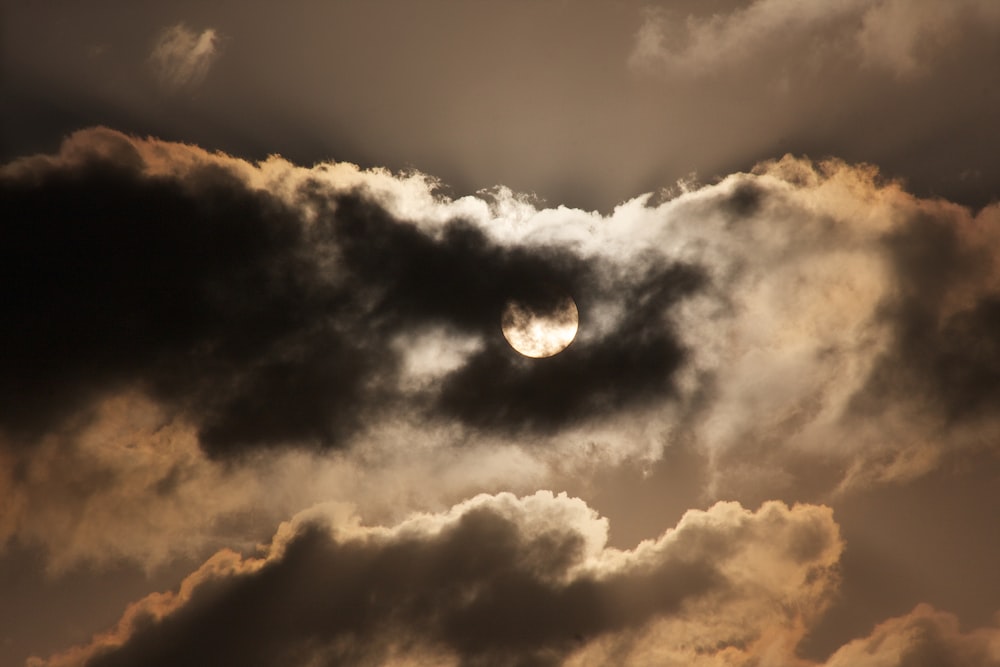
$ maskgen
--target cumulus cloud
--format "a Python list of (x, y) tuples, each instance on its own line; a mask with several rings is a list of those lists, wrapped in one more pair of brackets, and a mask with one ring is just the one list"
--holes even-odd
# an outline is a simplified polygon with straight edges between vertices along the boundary
[[(149, 393), (198, 423), (201, 444), (218, 456), (251, 445), (294, 443), (341, 446), (374, 413), (399, 401), (428, 415), (496, 429), (550, 429), (672, 391), (672, 375), (685, 356), (664, 316), (667, 310), (701, 284), (698, 270), (680, 262), (653, 262), (630, 268), (601, 257), (586, 257), (570, 245), (496, 239), (484, 227), (436, 205), (443, 219), (424, 226), (398, 216), (370, 192), (342, 185), (317, 170), (283, 196), (253, 185), (225, 160), (194, 152), (174, 158), (170, 144), (133, 141), (107, 130), (76, 134), (56, 161), (14, 163), (5, 174), (3, 199), (12, 213), (6, 263), (10, 315), (23, 325), (6, 333), (3, 426), (16, 438), (31, 439), (77, 416), (103, 394), (131, 387)], [(560, 285), (590, 312), (613, 300), (626, 307), (623, 317), (606, 321), (561, 357), (533, 365), (518, 357), (497, 334), (503, 305), (509, 298), (528, 299), (544, 285)], [(433, 331), (479, 341), (463, 364), (413, 398), (397, 391), (403, 365), (398, 340)], [(156, 174), (156, 162), (164, 157), (174, 173)], [(485, 372), (495, 379), (489, 386), (479, 382)]]
[[(48, 545), (60, 567), (106, 553), (150, 563), (224, 544), (226, 521), (252, 510), (258, 490), (281, 489), (252, 535), (323, 497), (357, 501), (367, 515), (398, 521), (400, 508), (435, 510), (486, 483), (491, 490), (543, 484), (548, 470), (567, 474), (620, 460), (653, 459), (677, 441), (693, 446), (710, 462), (708, 497), (766, 499), (786, 490), (806, 488), (799, 498), (922, 475), (951, 453), (994, 444), (1000, 425), (990, 408), (1000, 393), (995, 331), (1000, 284), (994, 249), (1000, 246), (1000, 206), (975, 212), (943, 201), (919, 199), (868, 167), (787, 157), (658, 202), (648, 195), (625, 202), (609, 214), (535, 206), (507, 191), (448, 200), (430, 177), (336, 164), (299, 168), (277, 157), (257, 164), (187, 146), (95, 128), (72, 135), (57, 154), (22, 158), (0, 168), (0, 196), (5, 212), (0, 293), (13, 326), (0, 333), (0, 469), (8, 501), (1, 534)], [(553, 284), (575, 297), (582, 317), (578, 340), (551, 359), (529, 360), (509, 349), (499, 331), (506, 299), (528, 299)], [(146, 528), (139, 507), (164, 518), (172, 530)], [(221, 500), (207, 513), (197, 509), (215, 487)], [(445, 482), (431, 489), (417, 478), (428, 470)], [(488, 470), (473, 465), (490, 451)], [(144, 539), (115, 540), (125, 530)]]
[[(1000, 297), (1000, 204), (974, 211), (942, 200), (917, 198), (868, 166), (785, 156), (711, 184), (634, 198), (603, 214), (534, 203), (503, 189), (452, 200), (431, 177), (330, 163), (303, 169), (275, 156), (257, 164), (190, 146), (94, 128), (71, 135), (57, 154), (28, 156), (0, 167), (4, 243), (0, 248), (0, 302), (12, 323), (0, 336), (0, 542), (44, 547), (50, 573), (126, 560), (148, 568), (217, 552), (174, 593), (151, 595), (132, 606), (112, 632), (38, 665), (110, 665), (239, 662), (252, 655), (263, 664), (597, 664), (814, 666), (795, 651), (833, 595), (841, 540), (828, 508), (763, 501), (777, 497), (817, 500), (922, 475), (944, 460), (999, 443), (1000, 356), (996, 343)], [(623, 462), (643, 466), (679, 444), (705, 462), (707, 484), (697, 502), (739, 498), (687, 514), (675, 529), (626, 551), (608, 547), (608, 523), (581, 501), (534, 491)], [(992, 631), (960, 633), (949, 616), (922, 607), (835, 652), (829, 664), (918, 664), (929, 657), (989, 666)], [(506, 346), (499, 325), (507, 301), (547, 299), (553, 288), (576, 299), (581, 317), (578, 340), (555, 358), (529, 360)], [(283, 520), (299, 512), (256, 557), (247, 556)], [(642, 519), (645, 536), (663, 529), (654, 511)]]
[(216, 29), (208, 28), (198, 33), (181, 22), (165, 29), (159, 34), (150, 54), (150, 60), (161, 83), (167, 88), (176, 89), (195, 86), (204, 80), (210, 68), (220, 53), (220, 37)]
[(1000, 626), (991, 626), (963, 632), (955, 615), (936, 610), (928, 605), (920, 605), (907, 615), (882, 622), (868, 637), (850, 642), (838, 650), (824, 663), (824, 667), (916, 667), (922, 665), (933, 665), (943, 667), (995, 667), (1000, 664)]
[(673, 530), (624, 552), (606, 546), (608, 523), (579, 500), (540, 492), (520, 499), (510, 494), (476, 497), (439, 514), (416, 515), (392, 527), (365, 526), (335, 510), (317, 507), (283, 526), (261, 558), (246, 558), (224, 551), (211, 558), (174, 593), (153, 594), (129, 608), (116, 628), (83, 646), (34, 665), (103, 665), (244, 664), (275, 665), (403, 663), (552, 665), (598, 661), (632, 663), (650, 652), (684, 664), (707, 664), (712, 660), (748, 659), (775, 640), (775, 627), (793, 638), (823, 609), (836, 582), (836, 565), (842, 545), (829, 508), (771, 502), (752, 513), (735, 503), (721, 503), (706, 511), (690, 511)]
[(902, 76), (913, 76), (926, 68), (929, 60), (955, 42), (969, 28), (997, 30), (1000, 26), (1000, 11), (991, 0), (962, 0), (947, 4), (926, 0), (849, 0), (833, 3), (789, 2), (785, 0), (755, 0), (745, 5), (709, 15), (682, 15), (659, 8), (649, 8), (638, 32), (630, 61), (634, 66), (660, 68), (675, 74), (699, 74), (741, 67), (747, 62), (789, 53), (799, 53), (802, 46), (808, 44), (814, 68), (824, 60), (845, 61)]
[(692, 351), (680, 384), (704, 389), (688, 407), (700, 418), (694, 434), (716, 457), (717, 492), (740, 493), (754, 486), (773, 490), (794, 485), (803, 465), (831, 456), (847, 469), (846, 476), (824, 465), (831, 478), (822, 483), (810, 472), (810, 484), (851, 485), (917, 476), (932, 468), (942, 454), (992, 441), (998, 424), (982, 407), (997, 388), (992, 338), (986, 334), (999, 285), (995, 262), (998, 206), (976, 212), (944, 202), (909, 196), (898, 183), (882, 181), (874, 169), (829, 161), (818, 164), (789, 157), (758, 165), (751, 175), (734, 175), (714, 186), (691, 192), (641, 215), (662, 216), (664, 242), (672, 256), (691, 257), (694, 264), (706, 267), (712, 289), (704, 290), (679, 308), (678, 332)]

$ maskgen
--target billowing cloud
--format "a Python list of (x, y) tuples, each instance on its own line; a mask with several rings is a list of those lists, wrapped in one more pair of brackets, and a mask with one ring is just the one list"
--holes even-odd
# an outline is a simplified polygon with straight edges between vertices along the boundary
[[(440, 196), (433, 179), (337, 164), (300, 168), (276, 157), (257, 164), (179, 144), (133, 138), (99, 127), (69, 137), (58, 155), (18, 159), (0, 170), (4, 210), (3, 301), (14, 326), (1, 334), (0, 468), (7, 508), (0, 534), (48, 546), (56, 570), (82, 560), (122, 557), (150, 564), (224, 545), (249, 512), (258, 519), (243, 541), (257, 540), (280, 519), (326, 497), (352, 503), (380, 520), (399, 520), (401, 509), (437, 509), (477, 490), (530, 489), (553, 471), (570, 476), (623, 460), (652, 460), (678, 442), (694, 447), (709, 463), (707, 498), (736, 497), (759, 502), (786, 490), (814, 500), (836, 490), (920, 476), (954, 453), (991, 446), (1000, 427), (990, 407), (1000, 393), (994, 332), (1000, 281), (993, 249), (1000, 247), (997, 205), (975, 212), (943, 201), (919, 199), (868, 167), (787, 157), (705, 187), (690, 187), (660, 202), (643, 195), (605, 215), (564, 208), (542, 208), (505, 190), (457, 199)], [(504, 301), (553, 286), (573, 295), (582, 312), (580, 334), (568, 351), (549, 359), (527, 360), (509, 348), (498, 331)], [(268, 511), (253, 510), (264, 488), (279, 490)], [(423, 473), (443, 481), (428, 489)], [(161, 516), (163, 531), (143, 518)]]
[(784, 53), (800, 52), (804, 44), (808, 44), (814, 69), (825, 60), (836, 60), (870, 67), (900, 76), (912, 76), (920, 73), (938, 53), (960, 38), (966, 28), (1000, 27), (1000, 11), (991, 0), (965, 0), (944, 4), (928, 0), (850, 0), (834, 3), (800, 3), (781, 0), (755, 0), (749, 4), (709, 15), (682, 15), (657, 8), (650, 8), (637, 35), (631, 59), (632, 65), (657, 67), (676, 74), (700, 74), (739, 67), (744, 63)]
[(333, 508), (317, 507), (282, 527), (264, 555), (253, 559), (222, 551), (186, 580), (177, 592), (152, 595), (131, 606), (115, 629), (82, 647), (34, 664), (104, 666), (198, 664), (234, 665), (387, 664), (428, 661), (438, 664), (492, 664), (547, 665), (602, 662), (629, 663), (653, 651), (663, 664), (707, 664), (772, 650), (779, 633), (794, 640), (827, 602), (837, 579), (836, 565), (842, 545), (829, 508), (768, 503), (753, 513), (731, 502), (686, 514), (677, 527), (626, 552), (606, 547), (608, 523), (579, 500), (542, 491), (522, 499), (509, 494), (479, 496), (439, 514), (417, 515), (393, 527), (363, 526)]
[[(237, 13), (191, 2), (181, 13), (111, 0), (105, 9), (20, 2), (3, 11), (0, 183), (0, 663), (45, 667), (378, 665), (740, 667), (1000, 667), (1000, 532), (1000, 412), (1000, 164), (996, 118), (1000, 117), (1000, 4), (994, 0), (755, 0), (499, 3), (242, 3)], [(512, 301), (540, 310), (570, 297), (580, 309), (576, 340), (557, 356), (530, 360), (509, 347), (500, 326)]]
[(853, 641), (842, 647), (824, 663), (824, 667), (915, 667), (926, 665), (945, 667), (995, 667), (1000, 664), (1000, 627), (995, 626), (966, 631), (961, 630), (957, 619), (954, 615), (936, 610), (928, 605), (920, 605), (907, 615), (887, 620), (874, 629), (870, 636)]
[[(788, 485), (795, 464), (785, 457), (779, 467), (767, 452), (785, 451), (836, 457), (849, 464), (844, 483), (913, 477), (929, 470), (943, 453), (992, 441), (998, 425), (983, 407), (998, 387), (989, 317), (1000, 286), (995, 259), (1000, 209), (994, 205), (975, 213), (939, 200), (922, 200), (906, 194), (897, 184), (880, 182), (875, 171), (832, 162), (815, 165), (788, 158), (758, 165), (754, 177), (731, 177), (721, 186), (675, 202), (677, 219), (699, 219), (699, 226), (674, 225), (670, 239), (678, 245), (698, 243), (713, 250), (700, 260), (713, 268), (711, 281), (725, 296), (721, 305), (711, 299), (694, 299), (680, 328), (683, 340), (699, 340), (691, 366), (715, 377), (700, 434), (707, 446), (721, 456), (717, 469), (730, 490), (742, 486), (741, 477), (768, 477), (770, 489)], [(758, 470), (746, 454), (761, 456)]]
[[(383, 410), (403, 408), (490, 429), (546, 431), (670, 393), (684, 354), (665, 315), (671, 307), (702, 284), (699, 270), (683, 263), (659, 260), (629, 266), (555, 242), (495, 238), (479, 221), (464, 219), (431, 198), (441, 220), (410, 220), (396, 214), (373, 193), (318, 170), (296, 170), (278, 161), (259, 170), (248, 164), (158, 142), (138, 142), (104, 129), (71, 137), (58, 159), (27, 160), (9, 165), (3, 183), (10, 242), (5, 245), (5, 298), (19, 327), (4, 333), (5, 368), (0, 425), (16, 440), (28, 442), (84, 416), (97, 399), (125, 389), (147, 393), (197, 424), (202, 445), (217, 456), (249, 446), (291, 443), (339, 447)], [(573, 295), (594, 321), (569, 352), (534, 365), (515, 354), (497, 333), (505, 300), (528, 297), (551, 284)], [(433, 333), (476, 341), (464, 362), (410, 396), (401, 390), (405, 362), (398, 340)], [(614, 303), (619, 316), (598, 320), (605, 305)], [(252, 178), (272, 179), (273, 191), (253, 184)], [(363, 187), (379, 178), (354, 175)], [(494, 377), (487, 387), (478, 382), (484, 372)]]
[(182, 22), (165, 29), (159, 34), (150, 54), (150, 60), (161, 83), (167, 88), (178, 89), (197, 85), (203, 81), (220, 52), (220, 36), (215, 29), (207, 28), (200, 32), (193, 31)]

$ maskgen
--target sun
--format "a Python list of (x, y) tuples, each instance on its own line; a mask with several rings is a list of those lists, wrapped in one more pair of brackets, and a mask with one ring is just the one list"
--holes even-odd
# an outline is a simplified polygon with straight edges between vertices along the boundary
[(511, 300), (506, 303), (501, 319), (501, 327), (503, 335), (512, 348), (524, 356), (532, 358), (541, 358), (550, 357), (562, 351), (571, 344), (577, 333), (579, 325), (579, 313), (573, 298), (566, 296), (553, 306), (544, 309), (540, 309), (520, 300)]

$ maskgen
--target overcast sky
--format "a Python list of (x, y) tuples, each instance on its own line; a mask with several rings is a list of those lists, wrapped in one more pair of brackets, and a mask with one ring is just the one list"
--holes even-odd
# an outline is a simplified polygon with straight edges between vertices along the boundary
[[(77, 3), (6, 1), (0, 9), (0, 226), (0, 644), (0, 663), (36, 667), (220, 665), (662, 665), (795, 667), (1000, 666), (1000, 125), (1000, 5), (992, 0), (924, 0), (599, 2), (595, 0)], [(549, 358), (531, 359), (509, 347), (500, 326), (510, 302), (544, 305), (573, 298), (580, 328), (569, 348)]]

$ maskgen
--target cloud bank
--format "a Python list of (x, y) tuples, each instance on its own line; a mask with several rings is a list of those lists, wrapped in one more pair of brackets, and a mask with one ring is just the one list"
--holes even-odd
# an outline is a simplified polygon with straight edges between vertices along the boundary
[[(481, 223), (449, 213), (449, 205), (435, 204), (442, 219), (429, 222), (402, 218), (359, 186), (275, 161), (272, 175), (239, 162), (157, 142), (135, 142), (107, 130), (81, 133), (68, 141), (60, 158), (14, 163), (5, 172), (3, 200), (12, 213), (5, 258), (9, 314), (22, 325), (5, 333), (5, 375), (0, 426), (25, 443), (80, 418), (95, 401), (122, 389), (146, 392), (197, 424), (202, 447), (217, 457), (252, 446), (295, 444), (338, 447), (383, 411), (406, 409), (483, 428), (546, 431), (670, 393), (684, 353), (666, 319), (666, 311), (701, 284), (700, 271), (683, 263), (658, 260), (630, 268), (612, 258), (545, 241), (492, 238)], [(570, 352), (534, 365), (518, 357), (497, 334), (502, 307), (510, 299), (530, 300), (548, 285), (558, 285), (594, 314), (615, 301), (619, 316), (595, 321)], [(403, 388), (406, 362), (400, 339), (434, 335), (473, 342), (466, 359), (432, 383)], [(247, 177), (302, 179), (284, 193), (253, 185)], [(479, 380), (485, 372), (495, 380), (486, 387)]]
[[(194, 147), (94, 128), (69, 137), (58, 154), (22, 158), (0, 168), (0, 200), (5, 211), (1, 293), (11, 322), (0, 340), (0, 472), (6, 501), (2, 535), (48, 546), (55, 569), (110, 554), (151, 564), (225, 545), (248, 512), (259, 519), (240, 544), (262, 538), (278, 519), (329, 497), (352, 503), (379, 521), (399, 521), (403, 508), (438, 510), (477, 490), (537, 489), (552, 472), (577, 476), (626, 459), (656, 460), (665, 449), (685, 442), (708, 460), (707, 499), (740, 497), (758, 503), (781, 493), (815, 500), (858, 487), (919, 477), (950, 457), (994, 446), (999, 426), (991, 408), (1000, 393), (1000, 359), (995, 336), (1000, 288), (994, 249), (1000, 246), (1000, 207), (974, 211), (942, 201), (916, 198), (868, 167), (787, 156), (717, 183), (624, 202), (607, 216), (569, 208), (542, 208), (503, 189), (458, 199), (443, 197), (432, 178), (330, 163), (302, 169), (276, 157), (256, 164)], [(506, 346), (498, 324), (507, 298), (530, 298), (553, 285), (574, 296), (582, 312), (579, 338), (566, 352), (549, 359), (527, 360)], [(280, 490), (266, 511), (256, 499), (266, 487)], [(168, 530), (152, 529), (140, 508), (161, 517)], [(425, 472), (442, 480), (435, 489), (422, 482)]]
[[(0, 333), (0, 540), (43, 548), (50, 573), (124, 560), (151, 569), (182, 559), (204, 563), (176, 593), (153, 594), (130, 607), (115, 630), (37, 665), (121, 665), (256, 659), (262, 664), (743, 664), (814, 665), (796, 649), (835, 598), (842, 541), (823, 499), (919, 477), (947, 462), (994, 449), (1000, 427), (992, 407), (1000, 396), (1000, 350), (996, 343), (1000, 297), (1000, 205), (975, 211), (940, 200), (917, 198), (867, 166), (786, 156), (709, 185), (690, 184), (625, 201), (607, 215), (562, 207), (547, 208), (502, 188), (452, 200), (432, 178), (329, 162), (304, 169), (275, 156), (256, 164), (191, 146), (93, 128), (69, 136), (58, 153), (21, 158), (0, 167), (0, 202), (4, 210), (0, 295), (13, 326)], [(677, 446), (705, 463), (704, 511), (690, 511), (674, 530), (625, 550), (608, 547), (609, 525), (583, 502), (542, 490), (628, 462), (654, 463)], [(827, 665), (996, 664), (994, 628), (963, 632), (947, 614), (923, 605), (833, 652)], [(581, 313), (579, 338), (551, 359), (527, 360), (504, 343), (499, 320), (509, 298), (530, 302), (571, 293)], [(288, 516), (295, 516), (257, 556), (248, 555)], [(809, 499), (790, 508), (771, 497)]]
[(34, 665), (256, 664), (265, 665), (427, 663), (549, 665), (604, 662), (682, 661), (697, 664), (729, 664), (736, 656), (748, 657), (777, 640), (772, 628), (795, 631), (821, 610), (836, 580), (835, 565), (842, 546), (829, 508), (769, 503), (753, 513), (734, 503), (721, 503), (704, 512), (690, 511), (676, 528), (627, 552), (606, 547), (608, 524), (580, 500), (540, 491), (522, 499), (509, 494), (475, 497), (444, 513), (419, 515), (392, 527), (365, 527), (330, 509), (317, 508), (284, 525), (262, 557), (245, 559), (231, 552), (220, 552), (186, 580), (177, 593), (155, 594), (131, 606), (116, 629), (87, 646)]
[(174, 592), (155, 593), (130, 605), (115, 628), (86, 644), (45, 659), (32, 658), (30, 667), (95, 667), (192, 664), (284, 666), (329, 664), (556, 665), (691, 665), (709, 667), (751, 664), (809, 667), (905, 667), (920, 665), (991, 667), (1000, 664), (1000, 627), (960, 631), (956, 617), (925, 605), (879, 624), (868, 636), (850, 641), (820, 663), (797, 657), (796, 647), (837, 594), (839, 558), (844, 545), (829, 507), (768, 502), (754, 513), (732, 502), (685, 514), (677, 526), (626, 551), (607, 547), (608, 522), (578, 499), (541, 491), (530, 496), (480, 495), (438, 514), (419, 514), (393, 526), (364, 525), (341, 505), (317, 505), (284, 524), (258, 557), (245, 557), (226, 549), (211, 557)]

